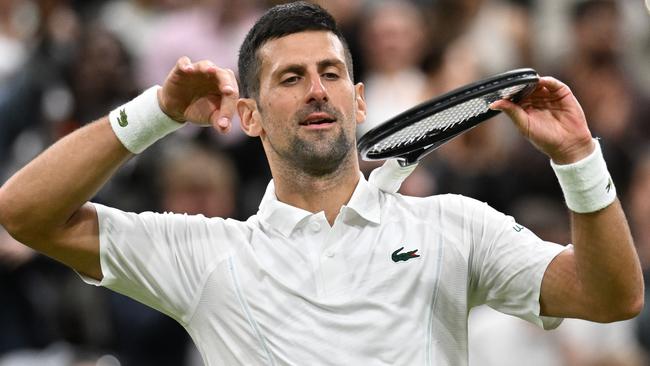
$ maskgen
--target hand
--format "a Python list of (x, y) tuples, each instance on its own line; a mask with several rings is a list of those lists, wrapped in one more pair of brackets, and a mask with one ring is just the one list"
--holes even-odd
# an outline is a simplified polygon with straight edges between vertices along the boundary
[(569, 87), (552, 77), (541, 77), (537, 87), (533, 93), (521, 101), (518, 105), (506, 100), (502, 100), (492, 103), (490, 108), (503, 111), (510, 117), (523, 135), (532, 142), (534, 146), (547, 155), (557, 164), (568, 164), (579, 160), (589, 155), (595, 147), (582, 109)]
[(235, 75), (232, 70), (219, 68), (210, 61), (203, 61), (192, 63), (188, 57), (181, 57), (167, 77), (162, 88), (158, 92), (158, 99), (161, 109), (169, 116), (175, 120), (181, 122), (190, 121), (197, 124), (207, 126), (211, 125), (218, 131), (224, 133), (229, 132), (231, 125), (231, 121), (236, 109), (236, 104), (239, 97), (238, 87)]

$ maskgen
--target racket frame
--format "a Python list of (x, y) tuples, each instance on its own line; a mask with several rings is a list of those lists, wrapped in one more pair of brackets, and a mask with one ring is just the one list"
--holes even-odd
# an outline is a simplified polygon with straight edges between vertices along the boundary
[(510, 101), (517, 103), (528, 95), (536, 88), (539, 77), (536, 71), (530, 68), (521, 68), (502, 73), (461, 87), (417, 105), (395, 116), (370, 130), (361, 137), (357, 144), (361, 157), (365, 160), (384, 160), (390, 158), (397, 158), (401, 166), (407, 166), (415, 163), (429, 153), (458, 135), (474, 127), (484, 121), (500, 113), (496, 110), (489, 110), (434, 135), (429, 135), (416, 142), (392, 149), (386, 152), (373, 153), (369, 152), (372, 147), (385, 138), (427, 117), (475, 98), (506, 88), (518, 85), (528, 84), (525, 88), (516, 93)]

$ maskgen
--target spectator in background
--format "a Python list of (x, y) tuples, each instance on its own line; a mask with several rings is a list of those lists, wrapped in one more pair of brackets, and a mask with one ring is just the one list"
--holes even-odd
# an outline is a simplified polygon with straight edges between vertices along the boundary
[(641, 136), (647, 140), (648, 136), (638, 132), (649, 129), (644, 122), (650, 114), (650, 99), (641, 93), (634, 83), (633, 77), (623, 67), (621, 45), (624, 43), (620, 32), (623, 20), (619, 2), (614, 0), (583, 0), (575, 3), (571, 13), (571, 33), (574, 38), (566, 63), (557, 71), (570, 87), (581, 102), (586, 116), (594, 135), (602, 138), (603, 151), (610, 164), (612, 177), (619, 183), (623, 196), (629, 184), (629, 168), (634, 160), (635, 148), (642, 143)]
[(168, 147), (162, 164), (159, 169), (159, 175), (157, 180), (161, 186), (162, 203), (163, 211), (192, 214), (202, 214), (208, 217), (236, 217), (236, 202), (238, 179), (234, 165), (230, 158), (221, 153), (206, 149), (196, 144), (187, 142)]
[(0, 85), (7, 81), (12, 74), (18, 70), (26, 58), (28, 50), (28, 40), (33, 34), (37, 25), (35, 21), (30, 22), (26, 22), (20, 17), (21, 12), (29, 11), (29, 4), (25, 2), (20, 2), (16, 0), (6, 0), (0, 2), (0, 54), (4, 56), (0, 60)]
[[(409, 1), (386, 1), (370, 5), (361, 25), (361, 42), (363, 46), (364, 74), (365, 96), (368, 107), (366, 121), (357, 127), (357, 135), (361, 136), (370, 129), (409, 108), (423, 101), (426, 95), (427, 78), (420, 66), (423, 59), (426, 40), (426, 29), (421, 9)], [(434, 179), (426, 170), (418, 169), (403, 183), (400, 192), (416, 196), (424, 196), (432, 194), (436, 188)], [(362, 171), (367, 173), (381, 163), (360, 161)]]
[[(51, 143), (49, 123), (59, 117), (57, 113), (66, 107), (66, 103), (52, 103), (52, 92), (57, 90), (58, 86), (65, 84), (65, 68), (74, 56), (73, 52), (79, 39), (80, 20), (74, 10), (63, 2), (43, 2), (35, 3), (25, 1), (17, 2), (11, 17), (3, 19), (17, 24), (19, 20), (26, 23), (37, 22), (31, 39), (25, 39), (25, 44), (34, 47), (22, 68), (9, 77), (6, 83), (0, 84), (0, 157), (0, 182), (4, 180), (15, 168), (23, 164)], [(19, 15), (14, 12), (25, 12)], [(15, 144), (20, 139), (21, 144)]]
[(186, 55), (192, 59), (198, 60), (207, 59), (231, 69), (236, 70), (236, 57), (239, 45), (260, 13), (255, 0), (220, 0), (216, 1), (198, 0), (192, 0), (187, 6), (175, 10), (169, 13), (158, 23), (143, 50), (141, 63), (138, 67), (138, 73), (141, 77), (140, 86), (144, 86), (161, 83), (167, 75), (169, 66), (174, 64), (180, 54)]
[(117, 36), (124, 45), (129, 54), (133, 57), (136, 63), (139, 64), (144, 52), (151, 47), (150, 43), (160, 22), (164, 19), (166, 14), (174, 8), (170, 1), (150, 0), (118, 0), (114, 1), (107, 1), (100, 7), (98, 19), (104, 27)]
[(365, 95), (368, 108), (366, 121), (359, 126), (357, 134), (361, 135), (376, 125), (417, 104), (423, 100), (426, 86), (426, 76), (420, 69), (425, 41), (425, 28), (421, 11), (413, 4), (407, 1), (386, 1), (371, 6), (365, 18), (365, 22), (362, 27), (362, 36), (367, 65), (366, 75), (363, 81), (365, 85)]

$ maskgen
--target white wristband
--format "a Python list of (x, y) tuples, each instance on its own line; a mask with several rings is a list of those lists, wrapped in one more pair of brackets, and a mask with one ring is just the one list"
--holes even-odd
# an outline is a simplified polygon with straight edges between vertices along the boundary
[(368, 182), (383, 191), (389, 193), (394, 193), (398, 191), (402, 183), (413, 171), (417, 166), (417, 164), (413, 164), (405, 167), (402, 167), (396, 159), (389, 159), (381, 166), (372, 171), (369, 177)]
[(127, 149), (133, 153), (137, 154), (141, 152), (158, 140), (183, 126), (184, 124), (176, 121), (165, 114), (161, 109), (158, 102), (157, 93), (161, 86), (153, 86), (129, 102), (117, 108), (109, 113), (109, 120), (112, 128), (117, 137)]
[(574, 163), (563, 165), (558, 165), (551, 161), (551, 165), (558, 179), (564, 195), (566, 203), (569, 209), (577, 213), (588, 213), (597, 211), (606, 207), (612, 203), (616, 198), (616, 189), (606, 166), (598, 140), (594, 139), (595, 149), (590, 155), (579, 161)]

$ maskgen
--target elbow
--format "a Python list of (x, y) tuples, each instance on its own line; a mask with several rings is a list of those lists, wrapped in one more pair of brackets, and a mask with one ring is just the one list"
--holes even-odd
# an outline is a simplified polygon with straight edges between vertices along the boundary
[(11, 211), (11, 206), (6, 198), (6, 194), (3, 188), (4, 187), (0, 187), (0, 224), (7, 232), (11, 233), (16, 225), (16, 220), (13, 219), (14, 215)]
[(28, 218), (17, 209), (15, 203), (12, 203), (4, 189), (0, 186), (0, 226), (8, 233), (18, 241), (24, 242), (27, 237), (27, 235), (30, 231), (28, 228), (30, 224)]
[(625, 319), (630, 319), (635, 317), (639, 315), (643, 310), (644, 308), (644, 296), (643, 292), (642, 292), (636, 301), (630, 309), (630, 310), (627, 315), (628, 317)]
[(633, 288), (633, 293), (629, 295), (628, 301), (623, 302), (625, 306), (622, 306), (621, 320), (626, 320), (631, 319), (639, 315), (643, 311), (645, 304), (645, 288), (643, 276), (642, 272), (639, 270), (638, 276), (633, 283), (637, 283)]
[(637, 294), (626, 301), (619, 301), (614, 306), (610, 305), (607, 310), (601, 311), (599, 316), (592, 320), (601, 323), (609, 323), (627, 320), (634, 318), (640, 314), (644, 307), (644, 299), (643, 290), (641, 290), (639, 294)]

